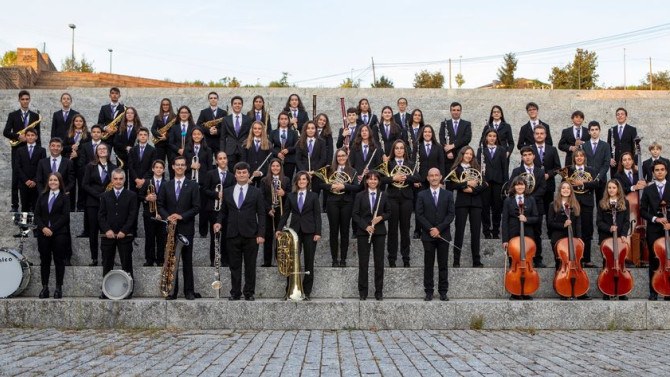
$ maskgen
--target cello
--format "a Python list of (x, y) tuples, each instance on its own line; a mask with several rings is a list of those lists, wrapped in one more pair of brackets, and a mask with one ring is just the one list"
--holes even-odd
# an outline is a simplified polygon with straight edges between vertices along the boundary
[[(630, 252), (627, 256), (627, 260), (631, 262), (636, 266), (646, 265), (649, 260), (649, 250), (646, 243), (646, 225), (645, 221), (642, 217), (640, 208), (643, 189), (628, 193), (625, 198), (629, 201), (630, 209)], [(644, 174), (642, 167), (642, 156), (640, 146), (641, 137), (637, 136), (634, 140), (635, 144), (635, 152), (637, 157), (638, 181), (645, 181)]]
[[(659, 261), (659, 267), (654, 273), (652, 279), (652, 288), (659, 294), (667, 297), (670, 296), (670, 253), (667, 252), (670, 250), (670, 232), (666, 229), (664, 229), (664, 237), (659, 238), (654, 242), (653, 247), (654, 252)], [(667, 218), (667, 205), (665, 201), (660, 202), (661, 210), (665, 218)]]
[[(509, 269), (505, 274), (505, 287), (510, 294), (518, 296), (527, 296), (533, 294), (538, 290), (540, 282), (539, 275), (534, 269), (532, 263), (532, 259), (536, 251), (536, 245), (534, 241), (531, 237), (525, 236), (524, 222), (520, 220), (520, 236), (514, 237), (509, 240), (507, 252), (512, 261)], [(524, 201), (518, 203), (519, 215), (524, 215)]]
[[(554, 289), (560, 296), (574, 299), (584, 295), (588, 292), (590, 284), (588, 276), (581, 266), (581, 262), (584, 250), (584, 244), (581, 239), (573, 237), (573, 231), (572, 224), (568, 226), (568, 237), (560, 239), (555, 246), (557, 255), (561, 262), (560, 268), (556, 272), (554, 279)], [(565, 202), (564, 207), (564, 211), (568, 219), (570, 219), (571, 208), (569, 204)]]
[[(628, 246), (625, 242), (620, 244), (619, 239), (618, 231), (616, 228), (613, 233), (613, 237), (605, 239), (600, 246), (604, 261), (603, 269), (599, 275), (597, 283), (599, 288), (602, 293), (608, 296), (619, 296), (629, 294), (632, 290), (634, 281), (630, 272), (625, 265), (626, 255), (628, 251)], [(611, 213), (612, 212), (613, 225), (617, 224), (616, 218), (617, 214), (617, 202), (610, 202)]]

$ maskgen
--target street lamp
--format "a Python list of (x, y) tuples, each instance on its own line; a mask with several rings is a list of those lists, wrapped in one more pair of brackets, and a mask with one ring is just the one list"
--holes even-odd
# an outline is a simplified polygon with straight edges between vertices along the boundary
[(108, 50), (110, 54), (109, 71), (110, 75), (112, 72), (112, 55), (113, 49), (108, 49)]
[(68, 25), (72, 30), (72, 54), (71, 56), (73, 63), (75, 58), (74, 53), (74, 34), (76, 26), (75, 24), (70, 24)]

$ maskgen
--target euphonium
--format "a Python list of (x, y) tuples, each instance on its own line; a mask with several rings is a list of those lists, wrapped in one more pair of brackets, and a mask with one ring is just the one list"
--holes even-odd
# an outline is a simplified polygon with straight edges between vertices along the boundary
[[(166, 136), (167, 133), (170, 129), (176, 122), (177, 121), (177, 117), (175, 117), (165, 125), (159, 129), (158, 128), (158, 132), (161, 136), (162, 137)], [(152, 141), (154, 145), (162, 141), (161, 139), (154, 136), (152, 136)]]
[(167, 223), (168, 232), (164, 258), (164, 262), (161, 273), (161, 279), (159, 285), (159, 289), (162, 295), (166, 298), (171, 295), (176, 296), (175, 286), (178, 272), (178, 266), (181, 255), (182, 248), (189, 245), (189, 241), (182, 235), (176, 233), (177, 222), (168, 222), (164, 220), (155, 220)]
[(17, 139), (10, 139), (9, 143), (11, 147), (15, 147), (22, 143), (23, 142), (19, 139), (21, 135), (25, 135), (25, 132), (29, 129), (35, 128), (37, 124), (40, 123), (42, 118), (40, 114), (38, 112), (38, 120), (35, 121), (31, 123), (27, 126), (21, 130), (20, 129), (17, 133)]
[[(327, 165), (314, 172), (313, 174), (323, 181), (326, 184), (332, 185), (333, 184), (346, 184), (352, 182), (352, 177), (344, 171), (335, 170), (328, 176), (328, 165)], [(334, 191), (331, 189), (330, 193), (338, 195), (344, 194), (344, 191)]]
[[(155, 215), (157, 212), (157, 207), (156, 200), (152, 201), (149, 201), (148, 204), (149, 212)], [(148, 186), (147, 189), (147, 194), (154, 194), (155, 196), (156, 192), (155, 187), (151, 181), (150, 181)]]
[(102, 133), (102, 138), (103, 140), (107, 140), (112, 134), (118, 131), (118, 125), (121, 121), (125, 114), (126, 110), (125, 104), (124, 107), (123, 111), (106, 126), (105, 125), (105, 129)]
[(300, 257), (298, 249), (298, 245), (299, 239), (297, 234), (291, 228), (285, 227), (276, 240), (277, 250), (277, 263), (280, 274), (289, 278), (289, 283), (285, 298), (286, 300), (301, 301), (306, 298), (303, 290), (301, 274), (309, 274), (309, 271), (301, 272), (300, 261)]
[[(199, 182), (199, 169), (192, 169), (191, 174), (191, 180), (196, 181), (194, 182)], [(199, 157), (197, 156), (193, 156), (192, 159), (191, 163), (199, 163)]]
[(214, 202), (214, 211), (220, 211), (222, 203), (222, 200), (218, 198), (220, 194), (223, 190), (222, 184), (218, 184), (215, 186), (215, 190), (217, 194), (217, 197)]

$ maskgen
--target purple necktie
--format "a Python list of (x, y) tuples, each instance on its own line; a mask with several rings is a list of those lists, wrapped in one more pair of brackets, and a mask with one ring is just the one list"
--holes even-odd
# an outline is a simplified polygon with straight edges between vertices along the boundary
[(259, 151), (259, 147), (260, 143), (257, 139), (255, 142), (255, 149), (257, 153)]
[(160, 182), (162, 181), (158, 180), (155, 180), (156, 194), (158, 194), (160, 189)]
[(401, 117), (401, 122), (403, 126), (406, 126), (405, 118), (405, 114), (402, 114)]
[(195, 146), (194, 147), (194, 152), (195, 156), (198, 156), (199, 154), (199, 146), (197, 145)]
[(593, 142), (595, 143), (592, 143), (592, 153), (595, 154), (597, 147), (597, 143)]
[(77, 143), (81, 136), (82, 131), (76, 131), (74, 139), (74, 142)]
[(455, 136), (457, 134), (458, 126), (458, 121), (455, 121), (454, 124), (454, 128), (453, 126), (454, 132)]
[(544, 147), (539, 147), (539, 155), (541, 164), (543, 164), (544, 150), (543, 152)]
[(140, 146), (140, 152), (139, 157), (140, 155), (140, 161), (143, 157), (144, 149), (145, 148), (144, 146)]
[(376, 203), (376, 192), (372, 192), (370, 193), (371, 197), (370, 200), (371, 210), (373, 213)]
[(55, 199), (56, 199), (56, 194), (54, 193), (52, 193), (52, 195), (48, 203), (48, 209), (49, 213), (51, 213)]
[(309, 156), (311, 157), (313, 149), (313, 140), (309, 140), (308, 148)]
[(101, 182), (103, 182), (104, 183), (106, 179), (107, 175), (106, 168), (105, 166), (102, 166), (101, 178)]
[(619, 138), (621, 141), (623, 130), (623, 126), (619, 126), (619, 133), (618, 131)]
[(576, 138), (577, 140), (581, 139), (581, 128), (582, 127), (576, 129)]
[(418, 138), (417, 137), (418, 128), (413, 128), (414, 139)]
[(180, 195), (181, 187), (181, 181), (177, 181), (177, 185), (175, 193), (176, 199), (178, 200)]
[(390, 137), (390, 126), (388, 125), (385, 126), (386, 130), (386, 139), (388, 140)]
[(261, 112), (256, 112), (256, 120), (259, 121), (261, 120)]
[(628, 172), (629, 182), (630, 180), (631, 186), (634, 182), (633, 181), (633, 177), (632, 172)]
[(127, 137), (129, 140), (132, 132), (132, 131), (132, 126), (128, 128), (127, 131)]
[(433, 197), (435, 206), (437, 207), (438, 203), (437, 191), (433, 191)]
[(657, 184), (658, 188), (659, 196), (662, 198), (663, 197), (664, 185), (660, 184)]
[(57, 159), (54, 158), (51, 166), (52, 173), (58, 172), (57, 171), (57, 167), (56, 163)]
[(367, 126), (368, 122), (368, 118), (367, 114), (364, 114), (363, 117), (363, 121)]
[(67, 119), (69, 111), (64, 111), (63, 114), (63, 119), (66, 124), (67, 120)]
[(531, 168), (526, 168), (527, 172), (531, 174), (533, 173), (533, 169)]
[(490, 158), (493, 159), (495, 150), (494, 146), (493, 148), (489, 148), (490, 154)]
[(298, 115), (298, 111), (296, 110), (294, 110), (293, 113), (293, 117), (297, 119)]
[(117, 201), (120, 195), (120, 191), (116, 191), (115, 189), (115, 191)]
[(29, 114), (30, 113), (26, 112), (23, 114), (23, 118), (24, 128), (28, 126), (29, 120)]
[(367, 159), (368, 151), (368, 145), (364, 145), (363, 148), (364, 148), (363, 151), (363, 155), (365, 161)]
[(299, 192), (298, 205), (299, 212), (302, 212), (304, 203), (303, 192)]
[(164, 116), (163, 114), (163, 119), (164, 125), (168, 123), (168, 116), (166, 113)]
[(428, 156), (430, 155), (431, 145), (432, 144), (425, 144), (426, 146), (426, 155)]
[(280, 137), (281, 145), (282, 149), (283, 148), (286, 142), (286, 138), (287, 138), (285, 129), (284, 131), (283, 129)]
[(217, 109), (213, 109), (212, 111), (213, 119), (215, 119), (217, 114)]
[(98, 145), (99, 144), (94, 143), (92, 145), (92, 150), (94, 156)]
[(236, 115), (235, 127), (235, 131), (237, 135), (239, 135), (240, 127), (239, 115)]
[(224, 171), (225, 172), (221, 172), (221, 184), (223, 184), (225, 182), (226, 172)]
[(242, 206), (244, 199), (243, 189), (241, 186), (240, 189), (238, 199), (238, 208), (239, 210)]
[(29, 156), (29, 158), (32, 159), (33, 150), (34, 146), (29, 146), (29, 152), (28, 150)]

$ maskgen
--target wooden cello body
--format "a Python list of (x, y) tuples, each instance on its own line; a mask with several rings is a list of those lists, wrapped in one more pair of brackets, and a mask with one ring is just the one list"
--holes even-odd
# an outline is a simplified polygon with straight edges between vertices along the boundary
[[(583, 257), (584, 247), (583, 241), (580, 238), (574, 239), (572, 225), (568, 226), (568, 237), (560, 239), (555, 246), (558, 258), (561, 262), (560, 268), (556, 272), (553, 283), (555, 291), (562, 297), (573, 298), (579, 297), (584, 295), (589, 291), (590, 284), (588, 276), (581, 266), (581, 261)], [(571, 209), (566, 202), (564, 210), (568, 219), (570, 219), (570, 215)]]
[[(652, 288), (659, 294), (665, 296), (670, 296), (670, 255), (668, 252), (670, 249), (670, 233), (668, 230), (664, 230), (664, 237), (659, 238), (654, 242), (653, 247), (654, 252), (659, 261), (659, 266), (652, 276)], [(667, 211), (666, 204), (663, 200), (661, 204), (664, 217), (667, 218)]]
[[(511, 264), (510, 268), (505, 275), (505, 288), (510, 294), (520, 296), (525, 296), (533, 294), (539, 289), (540, 279), (538, 274), (533, 267), (532, 259), (536, 252), (536, 245), (534, 241), (531, 237), (525, 236), (524, 222), (520, 221), (520, 236), (511, 238), (508, 243), (508, 254), (511, 260)], [(519, 215), (523, 215), (523, 202), (518, 204)]]
[[(601, 250), (604, 261), (603, 268), (598, 278), (598, 286), (602, 293), (609, 296), (619, 296), (629, 294), (633, 288), (634, 280), (630, 272), (625, 265), (626, 255), (628, 251), (628, 244), (619, 242), (619, 233), (615, 230), (612, 237), (603, 241), (601, 245)], [(613, 224), (616, 225), (617, 202), (610, 203), (612, 214)]]

